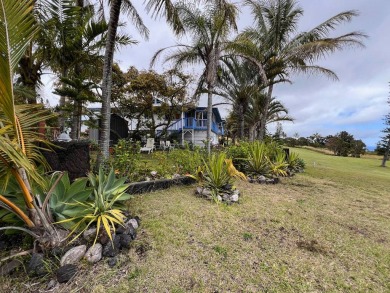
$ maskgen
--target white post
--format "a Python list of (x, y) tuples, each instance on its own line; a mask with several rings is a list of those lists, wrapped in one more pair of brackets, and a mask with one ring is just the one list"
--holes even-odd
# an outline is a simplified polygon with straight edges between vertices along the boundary
[(181, 125), (182, 141), (182, 146), (184, 146), (184, 113), (182, 109), (181, 118)]

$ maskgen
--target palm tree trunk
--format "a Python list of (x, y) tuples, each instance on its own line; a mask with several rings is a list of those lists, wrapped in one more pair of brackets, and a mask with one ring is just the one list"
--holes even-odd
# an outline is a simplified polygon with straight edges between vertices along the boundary
[(263, 111), (261, 118), (260, 123), (259, 135), (258, 136), (259, 140), (264, 140), (266, 131), (267, 116), (270, 103), (272, 96), (273, 88), (273, 84), (271, 80), (269, 87), (268, 85), (268, 90), (265, 101)]
[(207, 142), (207, 149), (209, 155), (211, 152), (211, 138), (212, 120), (212, 97), (213, 87), (210, 83), (208, 86), (208, 94), (207, 113), (207, 134), (206, 138)]
[(103, 71), (102, 96), (101, 130), (100, 142), (99, 143), (100, 149), (102, 153), (102, 156), (98, 156), (98, 164), (109, 157), (109, 152), (110, 135), (111, 95), (112, 77), (113, 55), (114, 57), (115, 40), (119, 19), (120, 12), (122, 0), (112, 0), (110, 7), (110, 17), (108, 25), (108, 29), (105, 52)]
[(239, 136), (241, 141), (244, 137), (244, 129), (245, 125), (244, 112), (244, 105), (239, 105)]

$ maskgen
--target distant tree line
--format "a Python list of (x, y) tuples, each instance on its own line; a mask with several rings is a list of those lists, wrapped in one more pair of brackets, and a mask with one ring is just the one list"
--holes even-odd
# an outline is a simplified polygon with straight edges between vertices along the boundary
[(320, 148), (325, 148), (333, 152), (337, 156), (341, 156), (348, 157), (346, 156), (359, 157), (366, 153), (366, 146), (364, 142), (359, 139), (355, 139), (354, 136), (346, 131), (342, 131), (334, 135), (322, 136), (320, 134), (316, 133), (308, 137), (300, 137), (297, 133), (293, 137), (279, 138), (285, 145), (292, 147), (301, 146), (308, 146)]

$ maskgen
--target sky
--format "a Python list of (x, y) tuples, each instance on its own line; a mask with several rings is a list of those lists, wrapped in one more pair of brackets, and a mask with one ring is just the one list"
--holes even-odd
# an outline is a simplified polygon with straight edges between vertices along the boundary
[[(390, 112), (390, 108), (386, 101), (389, 97), (390, 67), (390, 0), (299, 0), (299, 6), (305, 11), (298, 27), (298, 31), (304, 31), (310, 29), (338, 13), (348, 10), (357, 10), (360, 14), (349, 23), (340, 25), (333, 35), (334, 36), (353, 31), (360, 31), (369, 36), (364, 42), (366, 48), (348, 48), (342, 51), (334, 53), (322, 60), (318, 64), (334, 71), (338, 77), (338, 81), (331, 80), (323, 76), (292, 75), (290, 78), (293, 84), (278, 84), (273, 92), (276, 98), (284, 104), (295, 121), (283, 123), (283, 129), (289, 137), (297, 133), (301, 136), (305, 137), (315, 133), (323, 135), (333, 135), (344, 130), (354, 135), (355, 139), (361, 139), (370, 147), (375, 146), (380, 139), (381, 131), (384, 127), (383, 120), (384, 115)], [(143, 1), (131, 1), (137, 8), (150, 32), (150, 37), (148, 41), (143, 40), (129, 22), (123, 30), (139, 41), (138, 45), (122, 48), (114, 57), (122, 69), (126, 70), (129, 66), (134, 66), (140, 69), (149, 69), (150, 60), (156, 51), (162, 48), (176, 44), (177, 40), (163, 19), (152, 19), (145, 11)], [(241, 10), (239, 22), (240, 29), (252, 25), (252, 20), (249, 11), (237, 2)], [(153, 68), (160, 72), (169, 68), (160, 62)], [(222, 115), (226, 116), (228, 109), (221, 106)], [(121, 21), (126, 22), (126, 15), (121, 15)], [(205, 99), (201, 99), (200, 106), (205, 106)], [(189, 73), (198, 69), (187, 67)]]

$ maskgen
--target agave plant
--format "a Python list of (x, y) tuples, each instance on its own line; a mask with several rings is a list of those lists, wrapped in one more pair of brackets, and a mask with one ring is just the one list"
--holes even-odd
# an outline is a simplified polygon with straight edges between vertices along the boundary
[(112, 241), (112, 235), (111, 230), (115, 231), (115, 224), (123, 225), (125, 217), (120, 209), (123, 205), (123, 201), (130, 199), (132, 196), (126, 193), (129, 184), (125, 184), (126, 178), (115, 179), (115, 170), (111, 169), (108, 175), (105, 175), (103, 168), (99, 168), (99, 175), (88, 174), (89, 183), (93, 189), (93, 200), (91, 201), (81, 202), (76, 200), (66, 204), (73, 209), (67, 209), (61, 213), (69, 218), (56, 222), (60, 224), (69, 223), (73, 223), (72, 229), (70, 235), (76, 234), (72, 241), (76, 239), (87, 229), (92, 225), (96, 224), (97, 230), (95, 238), (95, 243), (100, 232), (101, 226)]

